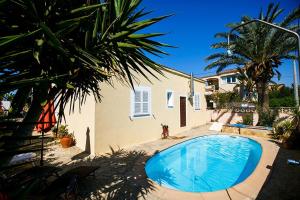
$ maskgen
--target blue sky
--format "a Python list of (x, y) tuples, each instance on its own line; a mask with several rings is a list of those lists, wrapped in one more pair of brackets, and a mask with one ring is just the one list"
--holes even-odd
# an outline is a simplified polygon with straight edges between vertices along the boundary
[[(147, 29), (150, 32), (163, 32), (168, 34), (156, 40), (178, 47), (173, 49), (165, 49), (171, 55), (160, 58), (153, 56), (149, 56), (154, 60), (165, 65), (187, 73), (192, 72), (199, 76), (214, 74), (216, 70), (205, 71), (204, 67), (208, 64), (205, 60), (206, 57), (216, 51), (210, 48), (210, 45), (218, 41), (214, 36), (215, 33), (228, 31), (225, 25), (231, 22), (239, 22), (241, 16), (246, 15), (257, 17), (261, 8), (266, 10), (270, 1), (276, 3), (279, 1), (255, 0), (189, 0), (185, 1), (173, 0), (144, 0), (141, 5), (148, 10), (155, 11), (149, 16), (158, 16), (168, 14), (173, 14), (175, 15)], [(290, 85), (293, 81), (292, 72), (292, 62), (286, 61), (280, 68), (282, 75), (280, 82)], [(282, 16), (285, 16), (288, 12), (300, 5), (299, 0), (284, 0), (280, 2), (280, 7), (284, 9)]]

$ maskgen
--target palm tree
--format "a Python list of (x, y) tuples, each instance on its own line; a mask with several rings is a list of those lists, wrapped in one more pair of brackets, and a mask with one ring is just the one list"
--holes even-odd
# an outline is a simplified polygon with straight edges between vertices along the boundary
[(245, 100), (249, 101), (253, 101), (255, 89), (255, 84), (251, 77), (249, 77), (245, 70), (246, 69), (240, 68), (238, 66), (237, 70), (238, 70), (237, 78), (239, 82), (234, 88), (234, 89), (238, 89), (242, 98), (243, 98), (246, 91), (248, 95), (245, 98)]
[[(102, 1), (96, 0), (79, 0), (75, 1), (65, 0), (1, 0), (0, 6), (0, 94), (16, 90), (16, 97), (22, 97), (13, 102), (18, 112), (30, 95), (33, 99), (29, 110), (23, 122), (37, 121), (43, 105), (50, 99), (56, 98), (59, 103), (60, 115), (63, 115), (63, 111), (67, 102), (71, 102), (72, 107), (76, 101), (81, 105), (87, 95), (93, 94), (97, 102), (101, 99), (100, 91), (102, 82), (108, 81), (111, 77), (115, 77), (133, 87), (134, 79), (132, 71), (146, 78), (150, 75), (156, 77), (161, 73), (161, 66), (146, 56), (145, 52), (156, 55), (167, 54), (160, 48), (169, 46), (151, 39), (164, 34), (160, 33), (142, 33), (142, 30), (168, 17), (164, 16), (149, 19), (145, 19), (145, 15), (150, 14), (139, 7), (142, 0), (106, 0)], [(22, 132), (30, 132), (21, 127)]]
[[(270, 27), (259, 23), (252, 23), (238, 29), (236, 34), (232, 34), (232, 44), (230, 48), (234, 51), (232, 56), (230, 56), (225, 53), (216, 53), (207, 57), (206, 60), (212, 62), (207, 65), (205, 69), (217, 68), (217, 73), (223, 70), (227, 67), (233, 65), (244, 68), (247, 75), (254, 81), (258, 96), (258, 103), (262, 110), (265, 111), (269, 109), (268, 85), (272, 78), (276, 75), (280, 77), (280, 73), (277, 68), (281, 65), (283, 60), (288, 59), (295, 59), (296, 57), (292, 54), (294, 50), (296, 50), (297, 39), (288, 33)], [(276, 22), (283, 10), (279, 8), (279, 4), (270, 3), (265, 14), (262, 10), (259, 14), (258, 19), (266, 21), (294, 31), (299, 31), (299, 26), (295, 25), (294, 21), (300, 18), (300, 7), (296, 8), (287, 15), (281, 22)], [(228, 33), (219, 33), (214, 36), (217, 38), (222, 38), (225, 40), (212, 45), (212, 48), (217, 49), (227, 49), (227, 42), (225, 41)], [(246, 22), (252, 20), (252, 18), (248, 16), (243, 16), (241, 20), (242, 22)], [(235, 27), (240, 24), (239, 23), (228, 24), (229, 29)]]

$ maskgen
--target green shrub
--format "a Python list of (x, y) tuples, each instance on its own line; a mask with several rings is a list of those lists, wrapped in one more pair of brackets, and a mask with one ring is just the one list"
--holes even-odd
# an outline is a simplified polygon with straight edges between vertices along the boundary
[(264, 126), (272, 127), (274, 122), (275, 122), (276, 118), (278, 115), (278, 111), (274, 110), (270, 110), (266, 112), (264, 112), (259, 109), (258, 111), (259, 113), (259, 125)]
[(287, 97), (275, 98), (270, 98), (269, 105), (271, 107), (295, 107), (296, 104), (293, 96), (285, 96)]
[(242, 118), (243, 122), (242, 123), (246, 125), (253, 125), (253, 114), (252, 113), (248, 113), (242, 116)]
[(279, 123), (275, 126), (274, 127), (274, 133), (275, 137), (279, 139), (286, 140), (290, 137), (292, 133), (295, 129), (296, 128), (294, 124), (291, 120), (286, 120), (284, 121), (283, 121)]
[(232, 92), (227, 92), (225, 93), (219, 93), (214, 97), (213, 98), (217, 103), (217, 107), (220, 108), (227, 108), (230, 103), (237, 102), (241, 102), (242, 100), (239, 94), (240, 93)]

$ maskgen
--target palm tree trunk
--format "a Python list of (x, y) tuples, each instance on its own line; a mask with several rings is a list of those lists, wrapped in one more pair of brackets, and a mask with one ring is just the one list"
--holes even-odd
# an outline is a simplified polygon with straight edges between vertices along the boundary
[(269, 111), (269, 96), (268, 83), (263, 81), (261, 81), (256, 83), (258, 98), (258, 105), (263, 112), (268, 111)]
[(258, 113), (259, 117), (258, 121), (258, 125), (262, 125), (262, 123), (261, 122), (263, 113), (269, 113), (269, 97), (268, 82), (262, 81), (258, 81), (257, 83), (256, 81), (256, 86), (258, 98)]

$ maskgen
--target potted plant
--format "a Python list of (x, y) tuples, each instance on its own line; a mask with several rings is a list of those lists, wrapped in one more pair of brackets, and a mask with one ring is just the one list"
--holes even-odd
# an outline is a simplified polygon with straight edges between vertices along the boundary
[(57, 130), (57, 133), (59, 140), (60, 138), (60, 142), (63, 148), (68, 148), (74, 145), (75, 143), (74, 135), (73, 133), (69, 133), (67, 126), (69, 125), (60, 125)]
[(163, 130), (162, 135), (162, 139), (165, 139), (169, 137), (169, 134), (168, 125), (161, 124)]
[(274, 132), (276, 136), (276, 137), (280, 139), (283, 146), (285, 148), (289, 149), (293, 147), (293, 135), (295, 132), (295, 128), (296, 128), (293, 122), (294, 121), (289, 120), (285, 120), (281, 122), (274, 128)]
[(284, 147), (290, 149), (297, 147), (299, 147), (300, 141), (300, 112), (299, 108), (295, 108), (292, 114), (287, 118), (285, 118), (277, 120), (277, 123), (274, 123), (274, 131), (275, 137), (276, 137), (282, 141), (283, 148)]

